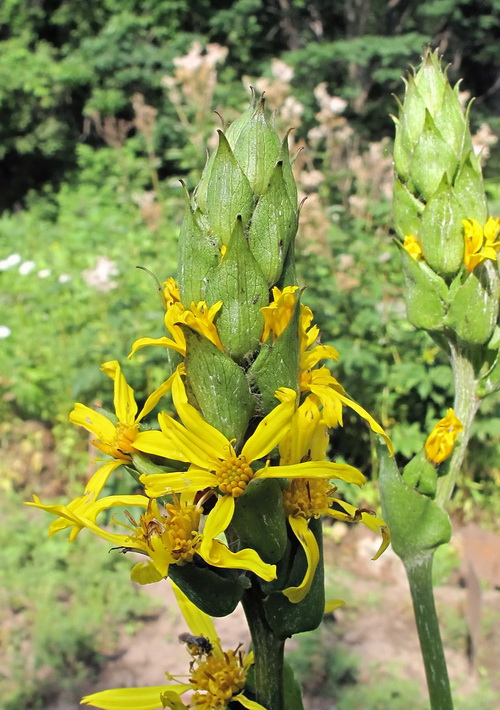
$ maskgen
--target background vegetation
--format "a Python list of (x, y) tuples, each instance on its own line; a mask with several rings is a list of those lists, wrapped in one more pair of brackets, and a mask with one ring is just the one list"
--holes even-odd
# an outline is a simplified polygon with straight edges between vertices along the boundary
[[(194, 5), (186, 0), (5, 0), (0, 7), (0, 338), (1, 483), (6, 499), (2, 516), (13, 549), (0, 566), (10, 566), (9, 589), (24, 587), (28, 561), (49, 555), (46, 576), (66, 565), (42, 540), (36, 517), (11, 510), (34, 491), (48, 496), (67, 495), (80, 487), (88, 471), (88, 439), (66, 423), (73, 401), (111, 403), (112, 390), (98, 366), (110, 358), (122, 361), (140, 399), (163, 379), (168, 363), (163, 349), (146, 349), (125, 365), (130, 345), (139, 335), (162, 336), (162, 312), (152, 280), (135, 266), (146, 266), (162, 280), (175, 273), (177, 231), (182, 215), (181, 177), (193, 188), (203, 166), (206, 141), (213, 145), (215, 109), (229, 122), (247, 105), (249, 84), (265, 92), (282, 133), (294, 126), (289, 142), (299, 151), (294, 168), (302, 195), (308, 197), (302, 209), (299, 243), (299, 277), (308, 287), (304, 300), (312, 306), (326, 341), (342, 352), (336, 375), (347, 390), (389, 428), (401, 463), (420, 448), (430, 427), (452, 402), (451, 373), (430, 339), (405, 321), (398, 253), (391, 241), (391, 113), (397, 109), (391, 93), (402, 94), (401, 74), (410, 63), (417, 64), (425, 42), (443, 51), (452, 79), (463, 77), (462, 89), (475, 98), (472, 123), (487, 163), (485, 171), (493, 214), (500, 214), (500, 151), (494, 142), (500, 130), (500, 56), (500, 0), (464, 0), (324, 2), (309, 0), (200, 0)], [(499, 509), (500, 408), (492, 398), (478, 418), (464, 478), (454, 501), (457, 516), (493, 518)], [(347, 413), (345, 428), (334, 437), (368, 475), (374, 470), (369, 437)], [(70, 635), (82, 652), (83, 663), (92, 667), (102, 642), (77, 612)], [(21, 626), (31, 648), (46, 649), (32, 656), (33, 668), (44, 668), (53, 645), (48, 628), (30, 637), (29, 624)], [(44, 707), (35, 690), (38, 677), (36, 671), (17, 690), (7, 687), (15, 707)], [(21, 665), (19, 650), (3, 662), (6, 679)], [(36, 594), (28, 605), (34, 614), (49, 613)], [(97, 609), (108, 604), (96, 582), (93, 593)], [(74, 546), (72, 565), (88, 554), (85, 547)], [(116, 609), (118, 621), (131, 612), (126, 605)], [(17, 609), (16, 593), (6, 601), (9, 609)], [(88, 573), (98, 579), (103, 572), (98, 566)]]

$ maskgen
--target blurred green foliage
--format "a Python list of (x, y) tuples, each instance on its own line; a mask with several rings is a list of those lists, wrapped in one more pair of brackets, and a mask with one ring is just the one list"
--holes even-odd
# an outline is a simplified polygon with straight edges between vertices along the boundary
[(1, 558), (0, 571), (0, 624), (2, 628), (0, 694), (3, 710), (17, 710), (21, 707), (32, 710), (42, 709), (63, 690), (70, 701), (77, 704), (83, 684), (95, 676), (105, 662), (115, 651), (122, 630), (132, 632), (142, 617), (152, 611), (151, 600), (129, 585), (116, 583), (117, 577), (126, 577), (131, 562), (117, 552), (109, 554), (107, 547), (84, 535), (73, 545), (69, 545), (63, 533), (49, 540), (46, 520), (24, 507), (18, 497), (11, 493), (2, 495), (0, 541)]

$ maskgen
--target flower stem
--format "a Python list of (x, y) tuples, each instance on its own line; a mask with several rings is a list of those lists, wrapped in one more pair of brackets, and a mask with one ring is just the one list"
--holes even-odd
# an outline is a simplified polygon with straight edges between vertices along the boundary
[(275, 635), (266, 620), (259, 589), (254, 587), (245, 592), (242, 603), (250, 630), (254, 649), (254, 676), (256, 700), (268, 710), (285, 710), (284, 703), (284, 648), (285, 640)]
[(416, 560), (405, 563), (406, 572), (409, 580), (418, 634), (424, 663), (431, 706), (431, 710), (453, 710), (453, 703), (444, 653), (434, 599), (432, 580), (433, 551), (424, 554)]
[(474, 353), (465, 348), (458, 347), (455, 343), (450, 343), (450, 357), (454, 375), (455, 391), (454, 412), (463, 425), (462, 437), (455, 447), (451, 457), (446, 475), (439, 478), (437, 486), (436, 502), (446, 509), (451, 498), (462, 466), (471, 433), (471, 429), (474, 418), (480, 403), (480, 400), (476, 393), (477, 382), (474, 365)]

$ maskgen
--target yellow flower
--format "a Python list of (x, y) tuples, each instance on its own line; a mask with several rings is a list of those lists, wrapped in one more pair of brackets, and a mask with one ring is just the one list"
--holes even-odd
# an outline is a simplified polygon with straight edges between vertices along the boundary
[(403, 244), (403, 248), (411, 255), (413, 259), (418, 260), (424, 260), (423, 251), (421, 245), (413, 235), (406, 235)]
[(123, 462), (130, 461), (132, 452), (136, 451), (134, 442), (139, 432), (140, 421), (156, 406), (163, 395), (171, 389), (172, 376), (149, 396), (139, 415), (132, 388), (128, 385), (117, 361), (110, 361), (103, 364), (101, 368), (114, 382), (114, 404), (116, 416), (119, 421), (115, 424), (102, 414), (80, 403), (76, 403), (74, 408), (69, 417), (71, 422), (77, 426), (81, 426), (96, 436), (92, 444), (108, 455)]
[[(307, 562), (307, 571), (302, 581), (298, 586), (286, 588), (283, 592), (292, 603), (300, 602), (309, 592), (319, 560), (320, 555), (317, 541), (308, 524), (310, 519), (326, 515), (347, 522), (361, 522), (374, 531), (382, 534), (382, 544), (373, 559), (377, 559), (385, 550), (390, 542), (389, 531), (383, 520), (376, 517), (369, 511), (357, 508), (333, 496), (336, 490), (328, 481), (315, 479), (298, 479), (290, 481), (290, 487), (284, 490), (284, 504), (290, 526), (303, 548)], [(328, 444), (327, 427), (315, 402), (313, 397), (308, 397), (295, 413), (290, 431), (280, 445), (281, 462), (286, 464), (310, 458), (319, 459), (325, 457)], [(342, 507), (343, 511), (331, 508), (335, 505)]]
[[(223, 531), (209, 530), (212, 536), (205, 541), (206, 532), (199, 533), (200, 520), (203, 510), (200, 502), (194, 504), (194, 493), (188, 493), (174, 498), (161, 509), (156, 501), (140, 495), (108, 496), (84, 506), (74, 501), (67, 505), (45, 505), (34, 495), (34, 502), (27, 504), (61, 517), (49, 529), (51, 535), (66, 527), (72, 527), (69, 540), (73, 541), (83, 527), (118, 547), (146, 555), (150, 560), (136, 564), (131, 573), (132, 580), (144, 584), (156, 582), (168, 576), (169, 566), (173, 564), (183, 565), (192, 562), (195, 555), (199, 555), (209, 564), (216, 567), (250, 570), (267, 581), (274, 579), (276, 575), (275, 565), (265, 564), (253, 549), (243, 549), (235, 553), (230, 551), (227, 546), (215, 538)], [(112, 532), (96, 523), (97, 515), (111, 508), (136, 506), (145, 510), (138, 523), (126, 512), (130, 525), (114, 522), (129, 531), (125, 534)]]
[(447, 412), (446, 416), (435, 425), (425, 444), (425, 450), (427, 459), (435, 464), (440, 464), (451, 455), (456, 440), (459, 433), (463, 430), (463, 426), (456, 416), (453, 409), (451, 407)]
[[(195, 708), (199, 710), (225, 710), (232, 701), (237, 702), (249, 710), (266, 710), (263, 706), (247, 697), (244, 693), (247, 673), (253, 662), (253, 652), (244, 656), (239, 649), (223, 651), (211, 618), (198, 609), (181, 591), (176, 585), (172, 585), (184, 618), (195, 639), (203, 641), (202, 645), (191, 649), (190, 675), (188, 683), (183, 683), (167, 673), (167, 677), (175, 681), (173, 684), (150, 687), (117, 689), (98, 692), (84, 697), (80, 703), (107, 710), (158, 710), (162, 708), (170, 708), (174, 710), (182, 710), (186, 708)], [(186, 706), (180, 697), (188, 691), (194, 691)]]
[(255, 478), (337, 478), (360, 485), (365, 481), (364, 476), (352, 466), (324, 461), (309, 461), (281, 466), (264, 465), (251, 467), (253, 463), (266, 456), (282, 439), (290, 425), (296, 406), (296, 392), (287, 388), (282, 388), (275, 394), (281, 402), (259, 423), (238, 454), (234, 449), (231, 441), (214, 427), (207, 423), (196, 409), (188, 403), (182, 377), (176, 373), (172, 387), (173, 401), (182, 423), (163, 413), (158, 416), (164, 441), (150, 432), (141, 433), (135, 442), (136, 446), (147, 453), (167, 458), (187, 461), (192, 464), (188, 470), (170, 473), (145, 475), (139, 477), (149, 497), (158, 497), (176, 492), (216, 489), (221, 494), (214, 508), (207, 517), (204, 533), (205, 544), (217, 534), (226, 529), (232, 519), (235, 507), (235, 499), (243, 494), (247, 485)]
[(392, 457), (394, 452), (391, 440), (384, 430), (368, 412), (356, 402), (348, 397), (344, 389), (325, 366), (316, 369), (308, 370), (301, 373), (300, 386), (301, 391), (313, 393), (323, 406), (322, 415), (327, 426), (332, 427), (343, 424), (342, 413), (342, 406), (348, 406), (368, 422), (371, 430), (383, 437)]
[(177, 298), (178, 288), (172, 278), (173, 284), (168, 285), (168, 294), (166, 302), (166, 310), (164, 320), (166, 328), (170, 333), (172, 337), (150, 338), (140, 338), (133, 343), (131, 352), (128, 357), (132, 357), (138, 350), (149, 345), (165, 347), (175, 350), (184, 357), (186, 353), (186, 341), (180, 323), (188, 326), (208, 339), (223, 352), (223, 347), (213, 320), (222, 306), (222, 300), (208, 308), (206, 302), (200, 301), (197, 305), (193, 302), (188, 310)]
[(474, 218), (462, 220), (462, 224), (464, 228), (464, 263), (469, 274), (478, 264), (486, 259), (497, 260), (497, 254), (500, 247), (500, 241), (495, 241), (500, 230), (500, 218), (489, 217), (484, 227)]
[[(366, 420), (373, 431), (383, 437), (392, 456), (393, 448), (390, 439), (383, 429), (367, 411), (347, 396), (346, 392), (325, 366), (317, 369), (312, 369), (323, 359), (339, 360), (339, 352), (331, 346), (316, 343), (319, 336), (319, 328), (315, 325), (311, 325), (314, 317), (311, 309), (306, 306), (301, 306), (299, 325), (300, 359), (300, 392), (313, 392), (323, 407), (323, 417), (328, 427), (342, 425), (342, 405), (350, 407)], [(267, 307), (262, 309), (265, 319), (265, 326), (262, 340), (267, 339), (272, 332), (277, 339), (287, 326), (292, 316), (298, 294), (298, 286), (284, 288), (282, 293), (277, 287), (273, 289), (274, 301)]]

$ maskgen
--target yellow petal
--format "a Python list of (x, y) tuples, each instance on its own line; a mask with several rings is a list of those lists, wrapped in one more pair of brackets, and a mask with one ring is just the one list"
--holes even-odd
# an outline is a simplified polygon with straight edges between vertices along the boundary
[(171, 376), (156, 389), (147, 399), (141, 411), (137, 417), (136, 421), (138, 422), (145, 416), (153, 410), (160, 400), (167, 392), (171, 390), (173, 380), (175, 376), (175, 371)]
[(296, 411), (291, 421), (291, 427), (289, 431), (279, 444), (280, 462), (284, 464), (289, 464), (298, 463), (310, 453), (310, 448), (314, 433), (320, 422), (321, 416), (319, 409), (313, 398), (309, 396), (305, 400)]
[[(172, 389), (173, 400), (175, 407), (184, 426), (195, 436), (199, 446), (201, 445), (204, 450), (215, 460), (226, 458), (229, 454), (232, 448), (228, 439), (214, 427), (207, 423), (196, 409), (188, 403), (184, 384), (181, 376), (178, 373), (173, 382)], [(194, 459), (192, 463), (197, 463)]]
[(208, 638), (213, 647), (213, 651), (216, 655), (223, 656), (219, 638), (217, 634), (211, 617), (196, 607), (175, 583), (171, 582), (173, 590), (181, 612), (192, 634)]
[(365, 511), (359, 513), (357, 508), (351, 504), (339, 499), (334, 499), (337, 504), (343, 508), (347, 513), (349, 517), (340, 517), (343, 515), (337, 511), (330, 510), (326, 512), (332, 517), (345, 520), (348, 522), (360, 522), (365, 525), (374, 532), (382, 535), (382, 541), (380, 546), (372, 560), (378, 559), (387, 548), (391, 541), (389, 529), (384, 520), (375, 516)]
[(102, 691), (86, 696), (81, 700), (81, 704), (92, 705), (103, 710), (157, 710), (161, 708), (162, 704), (160, 698), (161, 693), (172, 691), (180, 695), (193, 686), (184, 684), (177, 685), (165, 685), (153, 687), (147, 687), (116, 689)]
[(208, 538), (212, 540), (216, 538), (227, 529), (232, 520), (235, 508), (235, 500), (233, 496), (227, 495), (219, 497), (214, 507), (207, 516), (203, 532), (204, 539)]
[(134, 440), (133, 446), (136, 449), (143, 452), (179, 461), (187, 462), (185, 454), (168, 436), (168, 432), (160, 431), (145, 431), (139, 433)]
[(201, 557), (212, 566), (222, 568), (247, 570), (252, 572), (266, 581), (270, 581), (276, 578), (276, 566), (265, 563), (253, 549), (245, 548), (235, 553), (231, 552), (223, 543), (217, 540), (209, 540), (208, 537), (206, 543), (200, 548), (199, 553)]
[(256, 472), (254, 478), (260, 477), (265, 478), (305, 478), (338, 479), (361, 486), (366, 482), (365, 476), (356, 468), (347, 464), (340, 464), (327, 461), (311, 461), (302, 463), (280, 466), (268, 466), (263, 468)]
[(97, 439), (103, 442), (112, 442), (116, 433), (116, 428), (114, 424), (102, 414), (80, 403), (76, 403), (74, 408), (69, 417), (70, 421), (77, 426), (81, 426), (96, 436)]
[(252, 435), (245, 443), (240, 454), (246, 457), (249, 462), (259, 459), (271, 451), (277, 445), (279, 441), (284, 435), (290, 423), (296, 408), (296, 392), (289, 388), (280, 388), (280, 403), (259, 423), (255, 431)]
[(130, 575), (131, 581), (144, 585), (160, 581), (164, 578), (155, 567), (150, 560), (137, 563), (132, 569)]
[(116, 414), (120, 422), (127, 424), (131, 427), (135, 422), (135, 417), (138, 410), (134, 395), (133, 389), (128, 385), (119, 365), (118, 361), (110, 361), (103, 364), (101, 368), (114, 382), (114, 405)]
[(161, 474), (140, 475), (140, 481), (145, 487), (147, 496), (154, 497), (158, 497), (175, 492), (180, 493), (186, 491), (198, 491), (208, 487), (212, 488), (217, 486), (217, 477), (203, 469), (190, 468), (187, 472), (177, 472)]
[(324, 613), (326, 614), (344, 606), (345, 606), (345, 600), (332, 599), (330, 600), (326, 600), (325, 603)]
[(302, 353), (300, 360), (300, 366), (301, 370), (308, 370), (314, 367), (320, 360), (327, 359), (331, 359), (338, 361), (340, 356), (337, 350), (331, 346), (325, 345), (318, 345), (313, 348)]
[[(167, 437), (182, 453), (186, 460), (202, 468), (214, 469), (218, 467), (220, 460), (231, 454), (232, 447), (228, 440), (213, 427), (206, 422), (191, 405), (187, 404), (183, 406), (183, 414), (187, 413), (188, 408), (194, 411), (196, 415), (191, 412), (192, 416), (190, 420), (191, 425), (198, 418), (200, 426), (192, 431), (181, 424), (165, 413), (160, 413), (158, 417), (161, 429)], [(225, 442), (225, 448), (223, 449), (221, 436)], [(177, 411), (182, 415), (177, 406)]]
[(241, 705), (249, 710), (266, 710), (266, 708), (260, 704), (247, 698), (242, 692), (232, 697), (231, 700), (238, 701)]
[(307, 569), (304, 577), (302, 581), (298, 586), (285, 589), (282, 593), (293, 603), (297, 603), (303, 600), (309, 591), (313, 581), (314, 576), (319, 560), (320, 555), (317, 541), (309, 527), (306, 519), (300, 516), (297, 517), (289, 516), (288, 520), (291, 527), (299, 542), (303, 548), (307, 559)]
[(141, 338), (135, 341), (132, 346), (132, 350), (128, 356), (129, 360), (138, 350), (148, 346), (160, 346), (175, 350), (185, 357), (186, 348), (180, 345), (170, 338), (164, 336), (159, 338), (151, 338), (147, 337)]

